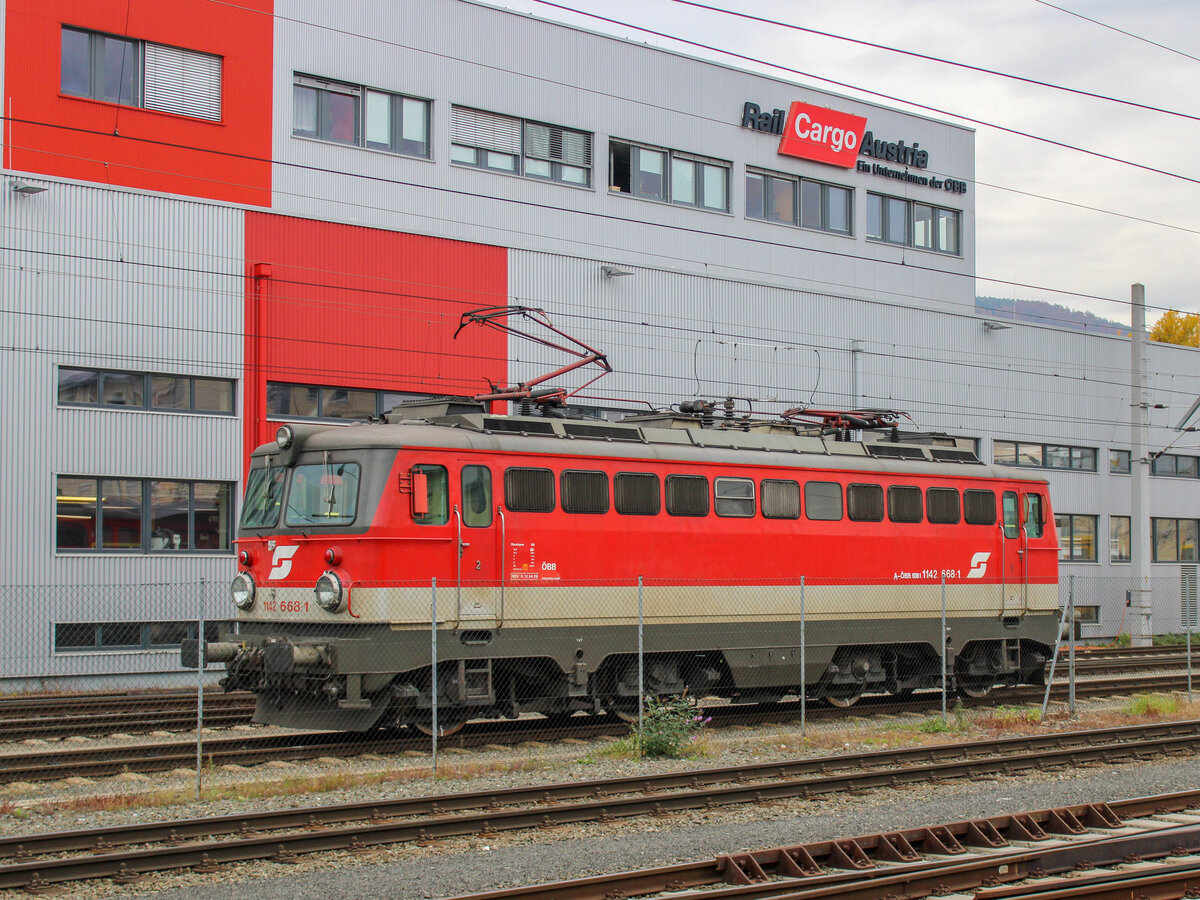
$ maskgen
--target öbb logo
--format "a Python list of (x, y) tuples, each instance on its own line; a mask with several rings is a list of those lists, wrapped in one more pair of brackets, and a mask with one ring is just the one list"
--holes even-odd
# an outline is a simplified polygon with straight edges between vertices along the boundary
[(797, 101), (791, 104), (778, 151), (780, 154), (794, 156), (848, 168), (854, 167), (867, 120), (863, 117), (822, 107), (814, 106)]
[(293, 561), (293, 557), (299, 548), (299, 545), (275, 546), (272, 561), (272, 567), (268, 575), (268, 580), (278, 580), (287, 577), (291, 570)]
[(972, 579), (976, 579), (983, 578), (986, 572), (991, 553), (989, 552), (977, 552), (972, 556), (971, 563), (971, 567), (967, 574), (967, 578)]

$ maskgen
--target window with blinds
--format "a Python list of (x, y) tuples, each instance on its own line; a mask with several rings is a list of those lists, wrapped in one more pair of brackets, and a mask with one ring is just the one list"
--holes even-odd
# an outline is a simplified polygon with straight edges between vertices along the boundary
[(456, 106), (451, 109), (452, 161), (458, 164), (582, 186), (590, 186), (592, 163), (592, 134), (484, 111)]
[(215, 55), (113, 36), (64, 26), (62, 30), (61, 53), (61, 89), (67, 94), (220, 122), (222, 97), (222, 58)]
[(217, 121), (221, 120), (222, 60), (218, 56), (147, 43), (144, 52), (144, 107), (156, 110)]

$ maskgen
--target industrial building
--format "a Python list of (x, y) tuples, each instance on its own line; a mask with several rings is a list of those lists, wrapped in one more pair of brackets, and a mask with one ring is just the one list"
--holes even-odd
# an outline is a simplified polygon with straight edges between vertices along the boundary
[[(363, 420), (415, 395), (473, 395), (562, 365), (549, 351), (479, 329), (454, 336), (464, 311), (513, 304), (543, 309), (557, 325), (606, 353), (615, 370), (576, 401), (600, 416), (690, 399), (735, 397), (739, 409), (768, 414), (792, 407), (903, 409), (919, 429), (974, 439), (983, 461), (1045, 468), (1058, 518), (1064, 570), (1107, 587), (1076, 598), (1085, 638), (1129, 631), (1120, 579), (1129, 578), (1131, 452), (1130, 340), (1047, 325), (990, 320), (975, 314), (975, 133), (969, 128), (467, 0), (366, 0), (349, 8), (310, 0), (174, 0), (5, 0), (2, 300), (5, 438), (0, 444), (0, 576), (13, 622), (0, 640), (0, 673), (14, 686), (179, 671), (177, 644), (199, 618), (226, 619), (245, 454), (286, 422)], [(1153, 574), (1176, 586), (1181, 561), (1196, 560), (1200, 493), (1200, 452), (1174, 428), (1200, 390), (1196, 349), (1154, 344), (1147, 349), (1151, 411)], [(1177, 587), (1155, 592), (1156, 631), (1180, 629)]]

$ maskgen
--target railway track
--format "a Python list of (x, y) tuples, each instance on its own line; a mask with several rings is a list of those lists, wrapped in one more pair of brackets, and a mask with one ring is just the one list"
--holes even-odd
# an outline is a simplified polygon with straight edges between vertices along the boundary
[[(129, 772), (145, 774), (196, 767), (196, 740), (184, 740), (109, 746), (102, 748), (59, 744), (30, 751), (0, 751), (0, 783), (43, 782), (75, 777), (103, 778)], [(431, 739), (418, 732), (399, 730), (354, 734), (323, 732), (244, 734), (232, 737), (206, 737), (203, 746), (204, 761), (211, 766), (230, 765), (252, 766), (274, 761), (299, 761), (325, 757), (349, 758), (364, 754), (389, 755), (410, 751), (429, 752)], [(467, 749), (499, 744), (514, 745), (531, 741), (549, 742), (566, 737), (585, 739), (629, 734), (630, 724), (614, 716), (577, 716), (565, 724), (534, 718), (502, 722), (482, 721), (469, 723), (459, 734), (441, 740), (440, 746)], [(707, 708), (714, 728), (798, 722), (802, 714), (798, 700), (772, 704)], [(1076, 698), (1084, 699), (1149, 691), (1180, 691), (1187, 686), (1183, 676), (1156, 676), (1149, 678), (1112, 678), (1076, 684)], [(940, 710), (940, 694), (929, 693), (898, 702), (891, 696), (867, 697), (852, 709), (863, 717), (878, 713), (931, 713)], [(977, 707), (999, 702), (1008, 705), (1041, 703), (1044, 688), (1028, 688), (1002, 692), (983, 701), (967, 701), (968, 706)], [(809, 704), (803, 714), (811, 721), (844, 719), (847, 710)], [(1052, 698), (1066, 699), (1067, 685), (1053, 687)]]
[[(143, 733), (151, 731), (194, 731), (196, 719), (196, 694), (194, 690), (73, 695), (25, 695), (0, 697), (0, 743), (32, 738), (45, 739), (118, 733)], [(1083, 678), (1181, 668), (1185, 667), (1185, 650), (1179, 647), (1148, 647), (1144, 648), (1109, 648), (1077, 651), (1076, 674)], [(204, 725), (215, 729), (251, 723), (255, 702), (254, 697), (246, 692), (223, 693), (209, 690), (204, 697)], [(1065, 652), (1059, 659), (1056, 680), (1064, 679), (1067, 661)], [(1200, 647), (1196, 647), (1194, 664), (1200, 669)]]
[[(11, 836), (0, 839), (0, 888), (40, 889), (58, 883), (104, 877), (131, 880), (141, 873), (257, 859), (290, 860), (298, 854), (365, 849), (388, 844), (552, 826), (818, 796), (822, 794), (1051, 767), (1195, 753), (1200, 746), (1200, 720), (915, 748), (569, 783), (552, 783), (516, 788), (269, 811), (62, 832)], [(1055, 825), (1086, 820), (1103, 828), (1117, 828), (1117, 816), (1083, 808), (1068, 815), (1060, 813)], [(548, 889), (538, 897), (631, 896), (630, 884), (606, 884), (604, 892), (592, 895)], [(960, 842), (952, 831), (941, 833), (941, 852), (955, 853)], [(1199, 792), (1170, 802), (1179, 810), (1200, 806)], [(930, 848), (933, 836), (906, 843)], [(756, 872), (740, 855), (735, 862), (746, 872)], [(1025, 826), (1034, 839), (1040, 833), (1036, 823)], [(977, 827), (989, 839), (996, 830)]]
[(1060, 900), (1072, 898), (1176, 898), (1200, 894), (1200, 792), (1187, 792), (1103, 803), (1079, 804), (836, 840), (739, 853), (691, 863), (459, 896), (453, 900), (592, 900), (645, 897), (694, 890), (705, 900), (790, 900), (825, 898), (848, 900), (973, 894), (975, 900)]

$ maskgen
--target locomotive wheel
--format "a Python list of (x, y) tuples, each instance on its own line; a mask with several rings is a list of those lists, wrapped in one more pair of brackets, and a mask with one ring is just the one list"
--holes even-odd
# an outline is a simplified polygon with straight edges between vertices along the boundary
[(969, 698), (982, 699), (990, 694), (994, 686), (994, 679), (986, 676), (976, 676), (967, 678), (960, 678), (957, 685), (960, 692)]
[(838, 708), (848, 708), (856, 704), (863, 694), (863, 688), (859, 685), (840, 685), (823, 698), (831, 705)]
[[(462, 730), (467, 721), (466, 715), (459, 716), (441, 714), (438, 719), (438, 737), (445, 737), (452, 736)], [(418, 721), (411, 723), (414, 728), (428, 736), (433, 736), (434, 731), (431, 719), (427, 721)]]

